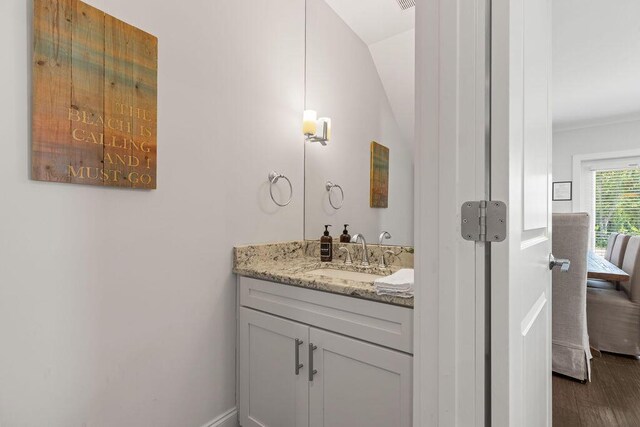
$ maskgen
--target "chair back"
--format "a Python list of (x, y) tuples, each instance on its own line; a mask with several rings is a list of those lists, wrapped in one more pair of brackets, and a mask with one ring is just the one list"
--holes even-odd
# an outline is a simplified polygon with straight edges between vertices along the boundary
[(622, 268), (627, 246), (630, 236), (622, 234), (619, 234), (616, 238), (613, 246), (611, 255), (610, 262), (618, 267)]
[(627, 282), (620, 282), (621, 286), (627, 293), (633, 302), (640, 302), (640, 236), (634, 236), (629, 239), (626, 247), (626, 251), (623, 264), (621, 268), (628, 274), (630, 275), (630, 280)]
[(554, 257), (570, 259), (571, 265), (568, 272), (562, 272), (557, 268), (553, 269), (552, 278), (552, 329), (553, 351), (553, 370), (566, 375), (582, 365), (589, 350), (589, 342), (587, 328), (586, 307), (587, 285), (587, 259), (589, 243), (590, 227), (589, 216), (585, 213), (557, 213), (552, 215), (552, 249)]
[(610, 261), (613, 248), (615, 241), (619, 233), (613, 233), (609, 236), (606, 251), (604, 257), (607, 261)]

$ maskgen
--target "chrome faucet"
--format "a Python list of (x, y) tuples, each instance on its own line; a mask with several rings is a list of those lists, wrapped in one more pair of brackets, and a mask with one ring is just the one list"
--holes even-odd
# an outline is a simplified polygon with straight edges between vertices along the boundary
[(383, 251), (382, 246), (383, 241), (386, 239), (390, 239), (392, 236), (386, 231), (384, 231), (380, 234), (379, 239), (380, 258), (379, 262), (378, 267), (382, 269), (386, 269), (387, 267), (385, 260), (385, 254), (389, 253), (393, 255), (393, 252), (388, 250), (387, 251)]
[(383, 242), (384, 239), (389, 239), (392, 237), (389, 232), (385, 231), (384, 231), (380, 234), (379, 239), (379, 246), (381, 246)]
[(361, 265), (365, 267), (371, 266), (370, 265), (369, 260), (368, 251), (365, 238), (362, 234), (356, 234), (352, 236), (351, 242), (357, 244), (360, 240), (362, 244), (362, 252), (363, 252)]
[(351, 265), (353, 264), (351, 254), (347, 246), (342, 246), (340, 248), (339, 246), (339, 251), (343, 251), (346, 252), (346, 255), (344, 263), (346, 265)]

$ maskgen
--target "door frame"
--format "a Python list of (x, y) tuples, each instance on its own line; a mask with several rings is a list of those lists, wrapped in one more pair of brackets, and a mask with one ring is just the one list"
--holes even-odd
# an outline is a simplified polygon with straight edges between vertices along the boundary
[(490, 200), (488, 181), (490, 169), (490, 52), (491, 0), (416, 0), (416, 124), (415, 199), (416, 291), (414, 317), (414, 426), (441, 425), (485, 425), (491, 412), (486, 409), (489, 400), (489, 313), (487, 252), (490, 244), (467, 242), (460, 237), (460, 207), (465, 200)]

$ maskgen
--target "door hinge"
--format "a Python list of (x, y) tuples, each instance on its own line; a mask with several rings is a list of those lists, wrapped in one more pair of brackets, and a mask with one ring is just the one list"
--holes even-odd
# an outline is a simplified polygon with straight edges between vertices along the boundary
[(501, 242), (506, 238), (507, 226), (507, 212), (506, 203), (499, 201), (468, 201), (463, 204), (461, 208), (461, 235), (466, 240), (484, 242)]

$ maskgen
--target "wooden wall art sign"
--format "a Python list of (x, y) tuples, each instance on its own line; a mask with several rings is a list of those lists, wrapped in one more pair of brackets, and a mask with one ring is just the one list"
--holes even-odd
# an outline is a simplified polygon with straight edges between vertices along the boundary
[(107, 186), (152, 189), (156, 188), (157, 138), (157, 38), (78, 0), (34, 0), (32, 86), (32, 179), (36, 180)]
[(370, 182), (370, 208), (388, 208), (389, 176), (389, 148), (386, 147), (374, 141), (371, 144), (371, 159)]

